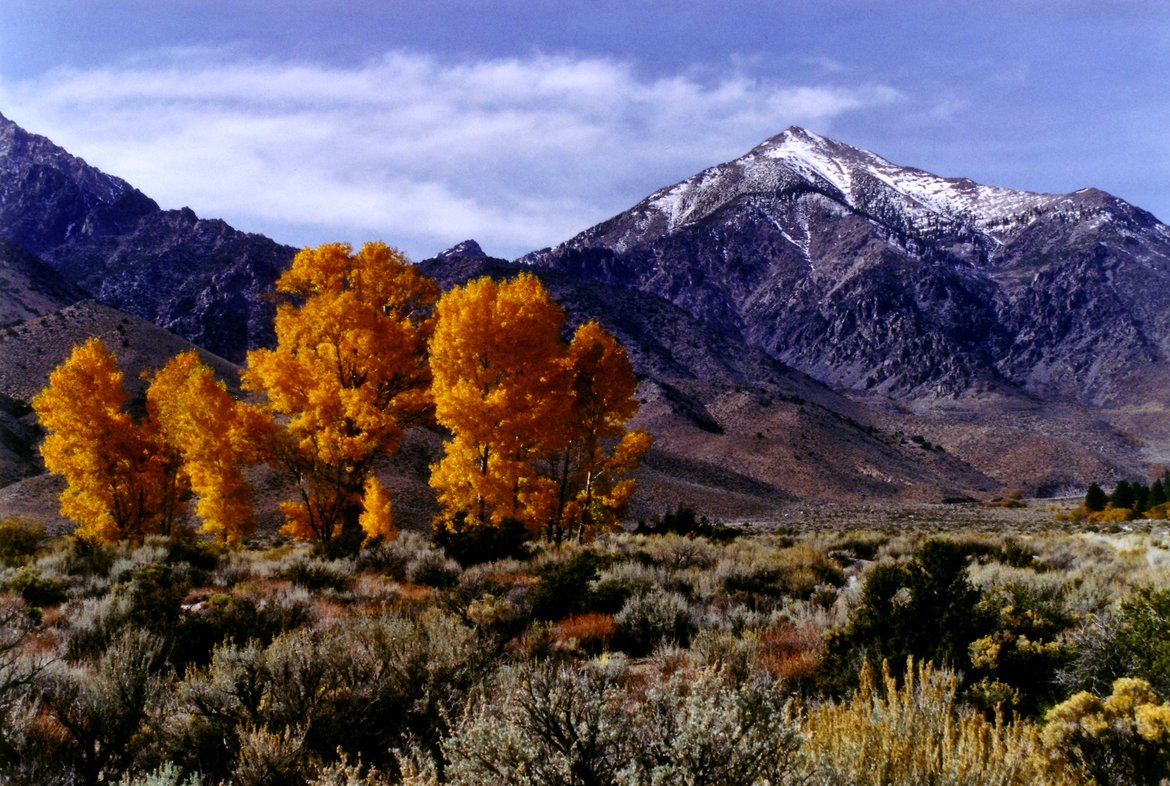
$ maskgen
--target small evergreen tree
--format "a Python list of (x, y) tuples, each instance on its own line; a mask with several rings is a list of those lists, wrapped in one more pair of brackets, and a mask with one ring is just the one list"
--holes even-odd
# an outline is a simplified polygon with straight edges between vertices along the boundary
[(1111, 506), (1118, 509), (1131, 509), (1134, 504), (1134, 496), (1132, 487), (1128, 481), (1119, 479), (1110, 497), (1109, 501)]
[(1145, 483), (1139, 482), (1131, 483), (1131, 489), (1134, 501), (1132, 507), (1135, 513), (1139, 515), (1143, 513), (1149, 505), (1150, 489)]
[(1153, 480), (1149, 488), (1148, 507), (1152, 507), (1163, 504), (1167, 502), (1166, 489), (1161, 478)]
[(1091, 483), (1087, 490), (1084, 501), (1085, 509), (1091, 512), (1098, 512), (1104, 510), (1109, 501), (1109, 498), (1097, 483)]

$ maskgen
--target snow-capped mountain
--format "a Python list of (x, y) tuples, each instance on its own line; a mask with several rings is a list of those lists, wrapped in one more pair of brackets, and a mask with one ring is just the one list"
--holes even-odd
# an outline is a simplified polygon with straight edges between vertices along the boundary
[(734, 161), (714, 167), (653, 194), (634, 207), (556, 247), (527, 255), (522, 261), (653, 292), (674, 301), (722, 332), (740, 337), (820, 379), (852, 390), (873, 390), (906, 398), (945, 397), (1011, 389), (1076, 401), (1102, 403), (1143, 395), (1154, 381), (1147, 371), (1165, 363), (1170, 346), (1170, 309), (1157, 293), (1170, 286), (1170, 230), (1148, 213), (1093, 188), (1062, 195), (1030, 193), (932, 175), (799, 128), (791, 128)]

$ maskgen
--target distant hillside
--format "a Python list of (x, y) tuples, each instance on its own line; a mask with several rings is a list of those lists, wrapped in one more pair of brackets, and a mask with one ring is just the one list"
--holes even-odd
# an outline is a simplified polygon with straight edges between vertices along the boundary
[(262, 297), (296, 251), (260, 235), (243, 233), (218, 220), (201, 220), (190, 210), (162, 211), (156, 203), (121, 179), (104, 174), (42, 137), (29, 133), (0, 115), (0, 237), (36, 255), (72, 286), (80, 287), (98, 300), (160, 325), (215, 353), (239, 363), (247, 349), (271, 341), (272, 305)]

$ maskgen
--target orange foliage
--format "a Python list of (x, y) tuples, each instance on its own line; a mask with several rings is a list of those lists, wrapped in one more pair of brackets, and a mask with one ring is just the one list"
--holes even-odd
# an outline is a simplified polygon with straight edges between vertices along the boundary
[(451, 431), (442, 460), (432, 467), (431, 485), (435, 488), (450, 525), (462, 513), (468, 526), (497, 525), (510, 518), (523, 522), (531, 531), (539, 531), (552, 516), (556, 505), (556, 488), (551, 479), (534, 471), (534, 462), (561, 446), (571, 404), (560, 333), (566, 317), (562, 309), (550, 300), (538, 278), (525, 274), (501, 284), (485, 277), (446, 292), (437, 305), (437, 324), (430, 346), (436, 420)]
[(236, 545), (255, 528), (250, 487), (242, 475), (240, 448), (245, 442), (242, 435), (246, 414), (242, 405), (234, 401), (210, 368), (201, 362), (196, 351), (188, 351), (177, 356), (155, 374), (147, 393), (148, 410), (168, 444), (174, 446), (181, 458), (182, 469), (198, 499), (196, 511), (203, 521), (203, 530), (219, 536), (227, 543)]
[(64, 476), (67, 486), (60, 499), (62, 514), (78, 523), (78, 536), (110, 542), (126, 538), (139, 539), (150, 533), (168, 533), (178, 512), (185, 489), (178, 468), (177, 456), (163, 447), (155, 423), (148, 419), (139, 424), (124, 410), (129, 397), (116, 359), (96, 337), (77, 347), (50, 375), (49, 385), (33, 399), (33, 408), (47, 434), (40, 450), (48, 471)]
[(406, 427), (423, 420), (429, 408), (429, 374), (424, 350), (432, 328), (432, 310), (438, 295), (437, 285), (417, 272), (400, 253), (380, 243), (367, 243), (356, 253), (346, 244), (330, 244), (301, 251), (277, 282), (277, 291), (285, 297), (276, 316), (277, 348), (250, 352), (243, 387), (263, 397), (250, 426), (268, 461), (287, 469), (298, 484), (299, 499), (282, 504), (286, 516), (285, 533), (326, 544), (344, 532), (359, 534), (363, 494), (375, 458), (396, 450)]
[(378, 540), (388, 541), (396, 538), (397, 534), (392, 515), (389, 493), (376, 477), (370, 476), (366, 482), (363, 500), (363, 508), (359, 520), (367, 542)]
[(432, 467), (431, 485), (437, 490), (447, 526), (497, 526), (507, 519), (520, 520), (533, 534), (544, 530), (550, 539), (591, 536), (618, 521), (635, 486), (626, 476), (651, 444), (645, 432), (625, 433), (625, 424), (637, 410), (636, 380), (624, 351), (596, 321), (581, 325), (568, 346), (560, 337), (566, 317), (534, 276), (523, 274), (502, 284), (484, 277), (445, 294), (436, 308), (438, 321), (430, 346), (436, 419), (451, 431), (443, 459)]
[(555, 630), (555, 640), (559, 647), (565, 649), (579, 648), (588, 652), (599, 652), (607, 650), (616, 632), (616, 624), (612, 615), (594, 612), (571, 616), (556, 623)]
[(635, 395), (637, 382), (625, 352), (613, 336), (594, 321), (578, 327), (569, 346), (565, 362), (571, 374), (572, 402), (567, 445), (551, 459), (560, 489), (560, 502), (554, 533), (558, 538), (563, 534), (582, 539), (613, 526), (624, 514), (635, 483), (626, 478), (652, 444), (652, 438), (641, 429), (626, 433), (625, 426), (639, 408)]

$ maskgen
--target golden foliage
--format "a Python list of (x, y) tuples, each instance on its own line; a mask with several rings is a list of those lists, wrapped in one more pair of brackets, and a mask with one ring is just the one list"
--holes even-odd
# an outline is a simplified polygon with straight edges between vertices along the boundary
[(642, 431), (625, 433), (625, 424), (637, 410), (636, 380), (624, 351), (610, 334), (594, 322), (580, 326), (569, 345), (560, 338), (566, 317), (535, 276), (524, 274), (503, 283), (483, 277), (446, 293), (437, 305), (437, 325), (430, 344), (436, 419), (451, 432), (443, 458), (432, 467), (431, 485), (437, 490), (446, 526), (487, 526), (515, 518), (535, 534), (544, 529), (551, 538), (590, 536), (613, 524), (623, 513), (635, 485), (627, 476), (650, 445), (650, 437)]
[(432, 310), (438, 295), (437, 285), (408, 264), (400, 253), (380, 243), (367, 243), (355, 254), (347, 244), (330, 244), (301, 251), (277, 282), (277, 291), (285, 297), (276, 315), (277, 348), (250, 351), (243, 381), (245, 389), (260, 394), (259, 416), (251, 424), (270, 461), (287, 469), (298, 483), (300, 500), (284, 504), (287, 534), (326, 543), (346, 530), (357, 531), (366, 479), (375, 458), (396, 450), (406, 427), (424, 420), (429, 408), (429, 375), (425, 351), (432, 327)]
[(378, 479), (371, 475), (366, 481), (362, 509), (359, 521), (367, 542), (379, 540), (384, 541), (394, 540), (398, 535), (393, 520), (389, 493)]
[(1170, 704), (1162, 703), (1146, 680), (1126, 677), (1113, 682), (1111, 695), (1103, 699), (1083, 690), (1048, 711), (1041, 737), (1054, 755), (1063, 755), (1076, 762), (1102, 785), (1116, 782), (1157, 784), (1170, 774)]
[(62, 515), (78, 523), (78, 536), (110, 542), (127, 538), (139, 540), (148, 534), (168, 532), (177, 514), (184, 489), (178, 470), (177, 457), (163, 447), (156, 426), (149, 418), (138, 424), (125, 409), (129, 397), (116, 359), (98, 338), (93, 338), (74, 349), (69, 357), (50, 374), (49, 385), (33, 399), (33, 407), (47, 435), (40, 449), (48, 471), (64, 476), (67, 486), (60, 499)]
[(534, 462), (562, 446), (571, 404), (560, 330), (566, 317), (534, 276), (524, 274), (502, 284), (485, 277), (446, 292), (437, 305), (437, 325), (429, 346), (436, 420), (452, 432), (442, 459), (432, 467), (431, 482), (450, 521), (461, 512), (470, 526), (499, 524), (511, 517), (537, 532), (550, 520), (556, 505), (556, 488), (551, 479), (535, 472)]
[(572, 403), (566, 445), (551, 461), (560, 487), (560, 504), (555, 524), (558, 536), (563, 532), (570, 537), (587, 538), (613, 526), (625, 512), (635, 484), (626, 478), (652, 444), (652, 438), (644, 431), (625, 432), (625, 425), (639, 409), (635, 394), (637, 382), (625, 352), (616, 339), (592, 320), (577, 329), (569, 346), (565, 362), (569, 370), (572, 389)]
[(804, 753), (821, 782), (850, 786), (898, 784), (902, 786), (1027, 786), (1038, 782), (1051, 786), (1071, 786), (1079, 781), (1061, 767), (1060, 760), (1046, 761), (1032, 724), (1006, 722), (1000, 717), (991, 722), (974, 709), (955, 705), (959, 679), (952, 673), (910, 661), (900, 684), (885, 666), (879, 679), (868, 665), (862, 669), (860, 689), (848, 702), (823, 704), (809, 710), (805, 727), (807, 735)]
[(164, 438), (180, 454), (182, 471), (198, 498), (196, 511), (203, 521), (203, 531), (217, 535), (229, 544), (236, 545), (255, 529), (251, 490), (241, 471), (246, 415), (243, 405), (235, 402), (210, 368), (201, 362), (196, 351), (188, 351), (177, 356), (154, 375), (147, 393), (148, 412), (159, 427)]

